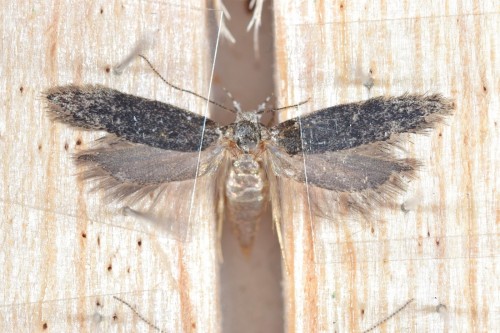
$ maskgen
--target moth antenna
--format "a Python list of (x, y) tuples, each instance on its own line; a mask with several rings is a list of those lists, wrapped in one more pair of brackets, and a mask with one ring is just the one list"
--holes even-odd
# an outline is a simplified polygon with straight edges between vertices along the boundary
[(294, 108), (305, 104), (309, 102), (309, 99), (302, 101), (296, 104), (286, 106), (272, 109), (267, 110), (264, 112), (276, 112), (284, 110), (290, 108)]
[(138, 57), (142, 58), (148, 65), (153, 72), (166, 84), (172, 88), (182, 92), (186, 92), (211, 103), (212, 104), (217, 106), (222, 109), (235, 113), (235, 111), (222, 105), (222, 104), (216, 102), (197, 93), (190, 90), (181, 88), (171, 83), (164, 78), (152, 64), (144, 55), (138, 53)]
[[(236, 101), (234, 97), (231, 92), (224, 87), (222, 87), (222, 89), (226, 95), (230, 100), (235, 108), (240, 108), (233, 111), (233, 112), (237, 113), (242, 111), (241, 110), (240, 103)], [(238, 104), (238, 106), (235, 105)]]
[(383, 319), (372, 326), (366, 330), (361, 333), (367, 333), (372, 331), (386, 322), (390, 319), (397, 315), (400, 312), (405, 309), (408, 305), (414, 301), (413, 297), (412, 299), (408, 300), (405, 304), (400, 307), (388, 316)]
[(155, 325), (138, 312), (138, 310), (133, 306), (124, 300), (116, 296), (113, 296), (114, 299), (120, 302), (129, 308), (139, 319), (152, 328), (158, 332), (164, 333), (165, 331), (161, 329), (157, 326)]
[(234, 97), (230, 91), (229, 91), (224, 87), (222, 87), (222, 89), (225, 93), (227, 97), (231, 100), (232, 103), (234, 108), (233, 113), (235, 113), (237, 114), (242, 112), (241, 105), (239, 102), (234, 99)]
[(257, 114), (262, 114), (266, 112), (266, 108), (269, 102), (274, 94), (271, 95), (267, 97), (266, 98), (263, 103), (260, 104), (257, 109)]
[(238, 101), (234, 100), (233, 101), (233, 105), (235, 109), (237, 114), (239, 114), (243, 112), (241, 108), (241, 104)]

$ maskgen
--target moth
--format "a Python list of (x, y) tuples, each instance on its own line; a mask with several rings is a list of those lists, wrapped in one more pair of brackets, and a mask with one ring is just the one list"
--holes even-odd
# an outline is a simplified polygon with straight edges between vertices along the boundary
[(454, 103), (438, 94), (417, 95), (407, 94), (397, 97), (378, 97), (359, 102), (333, 106), (284, 121), (274, 126), (267, 127), (261, 123), (262, 108), (244, 113), (235, 102), (236, 121), (224, 126), (197, 114), (169, 104), (132, 95), (99, 85), (69, 85), (51, 88), (44, 92), (48, 112), (54, 120), (82, 129), (107, 131), (108, 135), (98, 141), (93, 148), (79, 152), (75, 158), (77, 166), (84, 168), (82, 179), (94, 181), (97, 188), (105, 191), (110, 198), (120, 201), (137, 202), (157, 190), (157, 197), (170, 192), (165, 186), (209, 176), (220, 181), (213, 183), (219, 199), (219, 214), (226, 213), (243, 249), (250, 249), (254, 241), (258, 221), (272, 194), (276, 194), (277, 183), (271, 179), (288, 179), (316, 191), (332, 194), (334, 198), (343, 198), (347, 205), (362, 210), (370, 206), (370, 201), (384, 201), (404, 189), (403, 177), (412, 178), (419, 164), (415, 159), (397, 157), (392, 150), (405, 133), (421, 133), (431, 128), (454, 109)]

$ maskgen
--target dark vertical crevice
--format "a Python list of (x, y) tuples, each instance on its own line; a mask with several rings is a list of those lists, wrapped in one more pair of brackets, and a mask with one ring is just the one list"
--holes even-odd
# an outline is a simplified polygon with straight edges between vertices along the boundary
[[(222, 242), (224, 261), (221, 267), (221, 289), (222, 329), (223, 333), (238, 332), (280, 332), (284, 331), (283, 316), (281, 257), (277, 237), (272, 225), (270, 206), (261, 223), (252, 252), (248, 257), (243, 254), (236, 238), (231, 231), (230, 221), (225, 221)], [(273, 69), (274, 56), (273, 52), (272, 5), (271, 1), (265, 2), (259, 38), (260, 57), (256, 60), (253, 42), (253, 31), (247, 32), (246, 27), (252, 16), (252, 12), (248, 10), (248, 1), (226, 1), (225, 4), (232, 18), (227, 24), (236, 41), (235, 45), (221, 39), (216, 61), (212, 98), (230, 107), (231, 102), (222, 88), (226, 88), (241, 105), (244, 110), (254, 109), (274, 92)], [(234, 116), (216, 108), (212, 112), (212, 119), (225, 123), (231, 122)]]

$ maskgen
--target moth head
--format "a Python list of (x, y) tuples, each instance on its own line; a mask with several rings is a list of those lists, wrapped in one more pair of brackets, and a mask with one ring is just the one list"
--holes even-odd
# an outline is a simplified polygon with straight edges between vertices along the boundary
[(234, 139), (238, 147), (245, 153), (249, 153), (255, 150), (261, 140), (261, 134), (260, 115), (255, 111), (251, 111), (247, 112), (238, 112), (236, 121), (234, 124)]

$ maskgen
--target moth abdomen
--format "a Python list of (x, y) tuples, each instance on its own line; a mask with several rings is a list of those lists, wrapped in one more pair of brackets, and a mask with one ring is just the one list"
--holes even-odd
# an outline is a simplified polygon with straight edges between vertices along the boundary
[(249, 250), (252, 246), (258, 228), (258, 224), (269, 199), (268, 186), (264, 170), (258, 161), (251, 154), (241, 154), (237, 160), (233, 160), (229, 168), (225, 189), (226, 207), (227, 216), (240, 243), (242, 249)]

